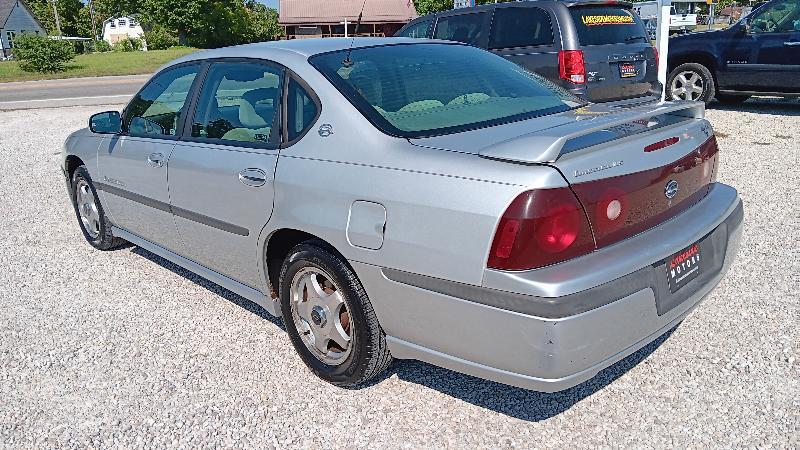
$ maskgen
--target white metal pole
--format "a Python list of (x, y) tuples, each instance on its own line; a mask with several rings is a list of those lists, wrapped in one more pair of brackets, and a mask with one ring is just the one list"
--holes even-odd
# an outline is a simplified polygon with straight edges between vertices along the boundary
[(659, 53), (658, 80), (662, 85), (661, 101), (665, 102), (665, 92), (667, 80), (667, 68), (668, 52), (669, 30), (670, 20), (671, 0), (660, 0), (660, 5), (657, 20), (658, 28), (657, 41), (656, 45)]

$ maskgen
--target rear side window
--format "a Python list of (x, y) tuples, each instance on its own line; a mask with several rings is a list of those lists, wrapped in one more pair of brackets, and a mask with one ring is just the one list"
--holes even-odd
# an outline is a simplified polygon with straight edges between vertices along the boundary
[(569, 8), (572, 16), (578, 36), (581, 45), (600, 45), (639, 42), (649, 42), (643, 25), (640, 18), (630, 10), (619, 7), (609, 6), (585, 6)]
[(213, 63), (207, 75), (192, 125), (192, 137), (199, 138), (246, 143), (268, 144), (274, 141), (272, 132), (279, 112), (282, 81), (282, 71), (277, 67), (252, 63)]
[(318, 109), (316, 104), (309, 93), (294, 79), (290, 79), (288, 88), (287, 123), (288, 140), (292, 141), (301, 135), (312, 123), (317, 118)]
[(478, 47), (485, 39), (488, 29), (489, 14), (482, 12), (483, 13), (464, 14), (453, 16), (443, 17), (438, 20), (434, 38), (461, 42)]
[(498, 8), (495, 13), (490, 39), (489, 48), (496, 49), (518, 47), (548, 45), (553, 45), (553, 34), (552, 27), (548, 13), (540, 8)]
[(416, 23), (410, 26), (401, 32), (397, 34), (398, 37), (419, 38), (427, 38), (430, 27), (432, 23), (432, 20), (427, 20)]

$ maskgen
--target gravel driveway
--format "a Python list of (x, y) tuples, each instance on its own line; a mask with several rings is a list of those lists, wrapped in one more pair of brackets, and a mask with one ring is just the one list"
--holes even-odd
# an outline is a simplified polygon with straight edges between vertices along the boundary
[(712, 109), (707, 113), (717, 130), (722, 153), (720, 180), (738, 188), (745, 202), (745, 233), (738, 262), (706, 302), (671, 333), (580, 386), (558, 394), (540, 394), (492, 383), (413, 361), (396, 362), (384, 379), (358, 390), (343, 390), (323, 383), (305, 369), (278, 321), (247, 301), (134, 246), (103, 254), (83, 242), (58, 169), (60, 147), (68, 133), (84, 125), (95, 107), (0, 112), (0, 214), (4, 222), (0, 228), (0, 447), (376, 447), (563, 447), (585, 446), (708, 447), (749, 446), (796, 447), (800, 444), (800, 380), (799, 344), (800, 264), (800, 101), (780, 104), (749, 102), (737, 109)]

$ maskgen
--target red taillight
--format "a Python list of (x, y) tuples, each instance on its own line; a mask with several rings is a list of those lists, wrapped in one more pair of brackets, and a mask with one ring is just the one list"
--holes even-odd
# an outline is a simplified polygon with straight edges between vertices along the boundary
[(653, 47), (654, 54), (655, 60), (655, 67), (658, 68), (659, 64), (659, 58), (660, 58), (658, 50), (656, 47)]
[(523, 192), (517, 197), (506, 210), (499, 223), (489, 255), (488, 266), (495, 269), (512, 270), (521, 270), (537, 268), (559, 262), (594, 251), (594, 242), (588, 222), (580, 203), (569, 188), (558, 188)]
[[(586, 209), (598, 248), (612, 244), (658, 225), (673, 216), (688, 208), (707, 195), (715, 176), (718, 149), (714, 135), (692, 152), (665, 166), (621, 176), (573, 184), (572, 188)], [(665, 185), (674, 179), (680, 188), (673, 198), (665, 197)]]
[(583, 51), (581, 50), (561, 50), (559, 53), (559, 62), (560, 78), (576, 84), (585, 84), (585, 75), (586, 75)]

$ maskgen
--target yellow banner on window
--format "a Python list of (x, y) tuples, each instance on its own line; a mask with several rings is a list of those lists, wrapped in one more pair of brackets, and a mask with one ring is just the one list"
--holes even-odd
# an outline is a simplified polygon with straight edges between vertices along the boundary
[(634, 20), (632, 16), (626, 15), (592, 15), (588, 16), (582, 16), (582, 23), (587, 26), (608, 25), (633, 24)]

